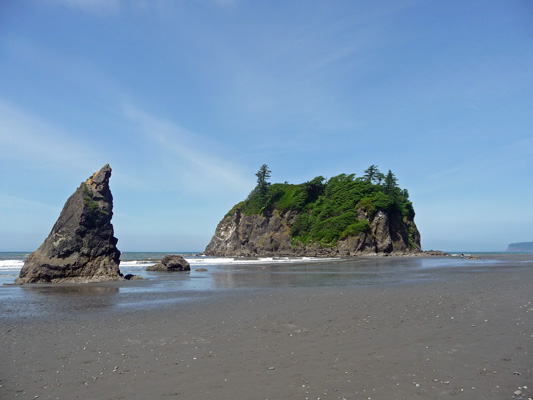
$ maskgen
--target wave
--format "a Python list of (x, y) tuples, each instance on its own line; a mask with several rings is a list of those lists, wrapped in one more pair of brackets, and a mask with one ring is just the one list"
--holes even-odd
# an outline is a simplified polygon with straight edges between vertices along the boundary
[(25, 261), (21, 260), (0, 260), (0, 270), (4, 271), (15, 270), (20, 270), (23, 266)]
[(184, 258), (192, 265), (212, 265), (245, 264), (285, 264), (307, 262), (324, 262), (338, 260), (338, 258), (325, 258), (303, 257), (271, 257), (249, 258), (208, 258)]
[[(259, 265), (268, 264), (287, 264), (307, 262), (325, 262), (339, 260), (339, 258), (325, 258), (303, 257), (271, 257), (249, 258), (221, 257), (208, 257), (202, 256), (190, 257), (184, 256), (185, 260), (193, 267), (223, 265), (245, 265), (255, 264)], [(141, 260), (130, 260), (126, 261), (121, 261), (120, 266), (122, 268), (143, 268), (155, 264), (155, 261)]]
[(156, 264), (156, 262), (155, 261), (137, 260), (128, 260), (126, 261), (121, 261), (120, 263), (120, 267), (144, 267)]
[[(214, 257), (183, 257), (193, 266), (233, 265), (252, 264), (286, 264), (308, 262), (325, 262), (337, 260), (339, 258), (324, 258), (302, 257), (271, 257), (249, 258)], [(24, 265), (24, 260), (0, 260), (0, 271), (19, 271)], [(156, 260), (128, 260), (120, 262), (120, 267), (129, 268), (143, 268), (155, 264)]]

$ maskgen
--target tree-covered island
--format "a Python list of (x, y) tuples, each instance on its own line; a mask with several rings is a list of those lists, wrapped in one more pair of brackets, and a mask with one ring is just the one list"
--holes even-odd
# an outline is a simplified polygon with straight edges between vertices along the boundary
[(206, 249), (207, 255), (246, 256), (289, 256), (293, 255), (326, 256), (345, 256), (366, 253), (408, 253), (420, 251), (420, 235), (414, 222), (415, 213), (407, 189), (401, 189), (393, 172), (381, 173), (376, 165), (370, 165), (361, 177), (343, 174), (327, 179), (321, 176), (300, 184), (278, 183), (273, 184), (269, 182), (271, 171), (265, 163), (257, 173), (257, 184), (246, 199), (233, 207), (219, 224), (213, 237)]

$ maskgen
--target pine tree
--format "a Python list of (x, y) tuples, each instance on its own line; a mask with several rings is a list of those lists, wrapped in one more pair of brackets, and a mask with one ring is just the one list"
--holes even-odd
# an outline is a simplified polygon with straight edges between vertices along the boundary
[(256, 188), (258, 193), (263, 197), (267, 196), (268, 191), (268, 187), (270, 184), (269, 180), (271, 175), (271, 171), (268, 166), (267, 164), (263, 164), (260, 168), (256, 174), (257, 178), (257, 184)]
[(395, 188), (397, 188), (397, 179), (390, 169), (384, 179), (384, 190), (386, 194), (392, 194)]
[(381, 173), (379, 172), (378, 167), (378, 166), (373, 164), (368, 168), (364, 171), (364, 176), (363, 176), (368, 182), (373, 183), (377, 182), (380, 178)]

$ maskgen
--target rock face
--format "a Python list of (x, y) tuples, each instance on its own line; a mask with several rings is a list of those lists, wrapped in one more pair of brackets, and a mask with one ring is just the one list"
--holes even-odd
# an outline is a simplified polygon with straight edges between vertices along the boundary
[(111, 175), (111, 167), (107, 164), (81, 185), (67, 201), (58, 219), (44, 243), (33, 253), (29, 256), (15, 282), (21, 284), (26, 283), (49, 282), (95, 282), (124, 279), (119, 269), (120, 253), (116, 246), (117, 242), (111, 222), (113, 211), (113, 199), (109, 186), (109, 179)]
[(190, 265), (182, 256), (176, 255), (167, 255), (157, 264), (150, 266), (145, 269), (148, 271), (165, 271), (169, 272), (180, 271), (190, 271)]
[(315, 243), (308, 245), (294, 244), (290, 232), (290, 228), (298, 215), (297, 211), (288, 211), (284, 213), (275, 210), (267, 215), (245, 215), (237, 208), (234, 213), (225, 217), (218, 225), (214, 234), (204, 253), (209, 256), (248, 257), (259, 256), (311, 256), (315, 257), (344, 256), (351, 256), (380, 253), (391, 254), (417, 253), (421, 252), (420, 241), (420, 235), (413, 220), (403, 220), (391, 219), (388, 214), (382, 211), (367, 214), (363, 209), (358, 209), (358, 218), (369, 220), (370, 228), (356, 236), (349, 236), (339, 241), (335, 246), (325, 247)]

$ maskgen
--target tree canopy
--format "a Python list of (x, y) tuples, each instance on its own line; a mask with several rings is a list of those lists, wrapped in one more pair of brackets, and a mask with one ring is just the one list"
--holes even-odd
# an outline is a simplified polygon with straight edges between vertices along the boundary
[(318, 242), (323, 245), (333, 245), (346, 236), (355, 236), (370, 228), (369, 220), (361, 217), (361, 212), (369, 215), (381, 210), (388, 212), (391, 219), (414, 218), (414, 210), (407, 191), (398, 187), (397, 178), (391, 170), (384, 176), (375, 165), (371, 165), (361, 178), (356, 178), (355, 174), (341, 174), (328, 179), (320, 176), (301, 184), (280, 183), (270, 184), (269, 180), (271, 172), (267, 165), (263, 164), (257, 173), (257, 185), (245, 201), (236, 205), (230, 213), (238, 208), (246, 215), (261, 214), (275, 211), (284, 212), (291, 210), (299, 212), (290, 229), (294, 241), (303, 243)]

